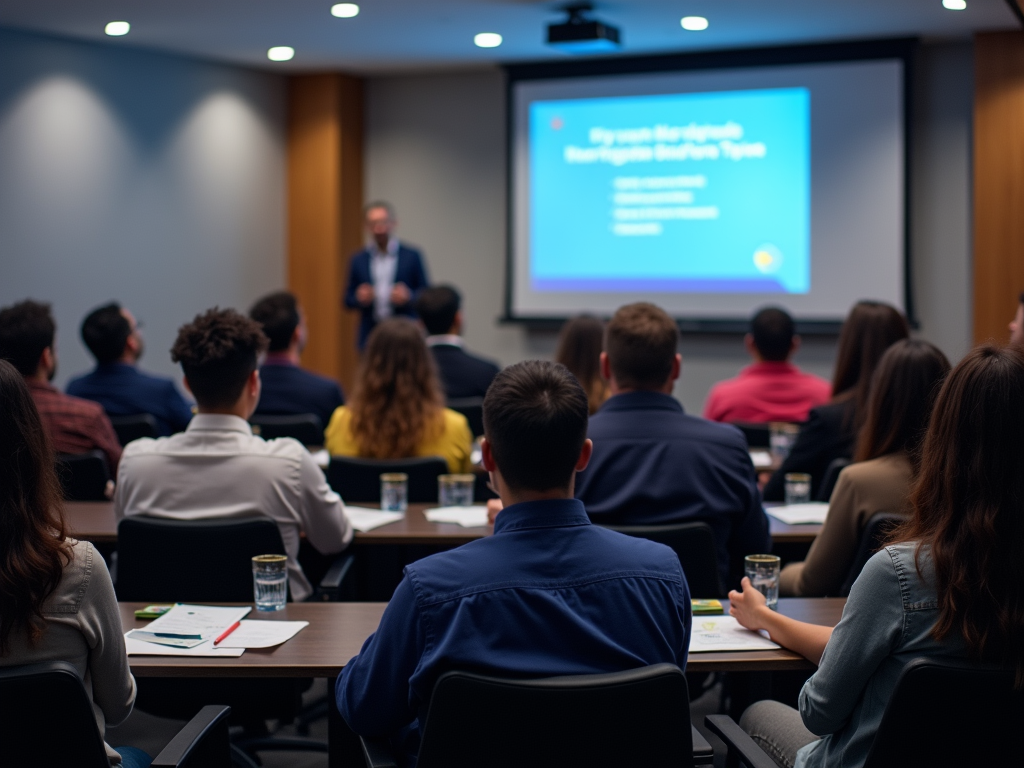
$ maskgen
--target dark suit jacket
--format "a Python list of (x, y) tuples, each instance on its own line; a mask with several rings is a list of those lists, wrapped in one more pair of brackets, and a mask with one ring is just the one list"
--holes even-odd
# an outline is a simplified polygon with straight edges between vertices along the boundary
[(793, 472), (809, 473), (812, 478), (811, 499), (816, 498), (828, 466), (834, 459), (852, 457), (856, 435), (853, 427), (855, 405), (852, 400), (840, 403), (824, 405), (811, 410), (807, 422), (802, 426), (789, 455), (764, 488), (763, 494), (765, 501), (783, 501), (785, 496), (785, 474)]
[(325, 429), (335, 409), (345, 403), (344, 396), (338, 383), (332, 379), (321, 376), (294, 365), (269, 362), (260, 367), (262, 391), (256, 414), (269, 415), (292, 415), (312, 413), (321, 419), (322, 424)]
[[(347, 307), (360, 310), (361, 318), (358, 333), (358, 344), (360, 349), (364, 347), (367, 337), (376, 324), (373, 305), (364, 307), (356, 299), (356, 288), (365, 283), (374, 284), (370, 265), (371, 255), (369, 249), (364, 249), (352, 256), (347, 287), (344, 298), (344, 303)], [(423, 258), (418, 250), (400, 244), (398, 249), (395, 282), (406, 284), (415, 297), (416, 292), (428, 285), (428, 280)], [(415, 317), (412, 299), (408, 304), (395, 308), (395, 314)]]
[(107, 414), (114, 416), (148, 413), (156, 420), (160, 436), (166, 436), (185, 429), (192, 417), (191, 408), (171, 379), (145, 374), (133, 365), (115, 362), (99, 365), (91, 372), (76, 378), (69, 382), (66, 388), (67, 394), (99, 403)]
[(680, 403), (669, 395), (641, 390), (611, 397), (590, 420), (588, 434), (594, 445), (592, 458), (586, 470), (576, 476), (576, 497), (582, 500), (593, 522), (616, 525), (658, 525), (704, 521), (714, 530), (721, 578), (728, 589), (737, 585), (737, 580), (729, 577), (742, 568), (742, 558), (751, 553), (770, 552), (771, 541), (754, 470), (743, 434), (736, 428), (685, 414)]
[(437, 344), (431, 346), (431, 351), (437, 364), (447, 398), (450, 399), (476, 397), (483, 397), (494, 378), (500, 370), (496, 364), (468, 353), (462, 348), (453, 344)]

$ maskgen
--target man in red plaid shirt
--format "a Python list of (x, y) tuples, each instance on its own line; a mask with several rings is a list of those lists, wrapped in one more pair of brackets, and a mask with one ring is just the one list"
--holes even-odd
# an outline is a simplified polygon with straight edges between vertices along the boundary
[(49, 383), (56, 370), (56, 356), (54, 348), (55, 324), (48, 305), (27, 300), (0, 310), (0, 357), (12, 363), (26, 379), (44, 426), (48, 430), (53, 448), (59, 453), (76, 454), (99, 448), (106, 456), (113, 476), (121, 455), (121, 448), (112, 425), (99, 404), (63, 394)]

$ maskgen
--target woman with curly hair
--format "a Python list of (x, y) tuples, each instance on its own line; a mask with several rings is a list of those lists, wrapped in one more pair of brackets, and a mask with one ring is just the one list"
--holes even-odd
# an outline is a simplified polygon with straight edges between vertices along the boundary
[(444, 398), (434, 363), (418, 326), (406, 318), (393, 318), (380, 323), (370, 334), (350, 403), (336, 409), (325, 432), (325, 447), (331, 455), (379, 459), (393, 459), (429, 456), (443, 456), (452, 472), (470, 472), (471, 432), (464, 416), (444, 407)]

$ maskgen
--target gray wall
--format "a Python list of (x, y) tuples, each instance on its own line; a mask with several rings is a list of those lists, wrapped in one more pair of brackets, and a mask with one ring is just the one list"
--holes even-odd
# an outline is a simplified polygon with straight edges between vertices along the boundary
[(59, 384), (93, 364), (78, 337), (78, 325), (88, 309), (113, 298), (127, 305), (143, 321), (148, 350), (142, 366), (158, 372), (177, 374), (167, 354), (177, 327), (197, 312), (216, 304), (244, 308), (260, 293), (283, 285), (285, 274), (285, 178), (284, 137), (285, 80), (275, 76), (111, 45), (87, 44), (0, 30), (0, 306), (27, 297), (52, 302), (58, 325)]
[[(398, 209), (402, 236), (424, 248), (433, 280), (450, 282), (463, 289), (467, 344), (508, 364), (528, 357), (553, 355), (556, 337), (498, 323), (504, 304), (506, 161), (506, 126), (503, 75), (497, 68), (464, 72), (370, 78), (367, 89), (366, 197), (391, 199)], [(968, 348), (970, 336), (970, 189), (971, 47), (965, 43), (924, 47), (914, 83), (915, 116), (912, 230), (914, 241), (912, 260), (922, 336), (934, 342), (956, 359)], [(675, 393), (690, 412), (699, 412), (712, 383), (734, 375), (747, 362), (739, 336), (686, 336), (681, 345), (685, 368)], [(796, 361), (808, 370), (829, 378), (834, 355), (834, 339), (807, 339)]]

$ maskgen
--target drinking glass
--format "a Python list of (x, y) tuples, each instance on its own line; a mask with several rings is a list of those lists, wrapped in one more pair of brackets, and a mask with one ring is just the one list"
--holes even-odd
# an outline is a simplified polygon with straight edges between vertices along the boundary
[(254, 587), (254, 601), (258, 611), (277, 611), (285, 608), (287, 600), (287, 558), (283, 555), (260, 555), (252, 558), (252, 564)]
[(403, 512), (407, 511), (407, 497), (408, 477), (407, 473), (384, 473), (380, 475), (381, 489), (381, 507), (382, 511)]
[(440, 507), (454, 507), (473, 506), (474, 497), (475, 476), (471, 474), (446, 474), (438, 476), (438, 499)]
[(747, 555), (744, 561), (745, 573), (754, 587), (764, 594), (769, 608), (776, 611), (779, 595), (779, 582), (781, 566), (781, 562), (778, 556), (766, 554)]
[(787, 505), (808, 503), (811, 499), (811, 475), (804, 473), (788, 473), (784, 475), (785, 485), (785, 502)]
[(770, 452), (775, 462), (780, 463), (787, 458), (800, 430), (797, 425), (783, 422), (772, 422), (769, 426), (770, 431), (769, 436)]

